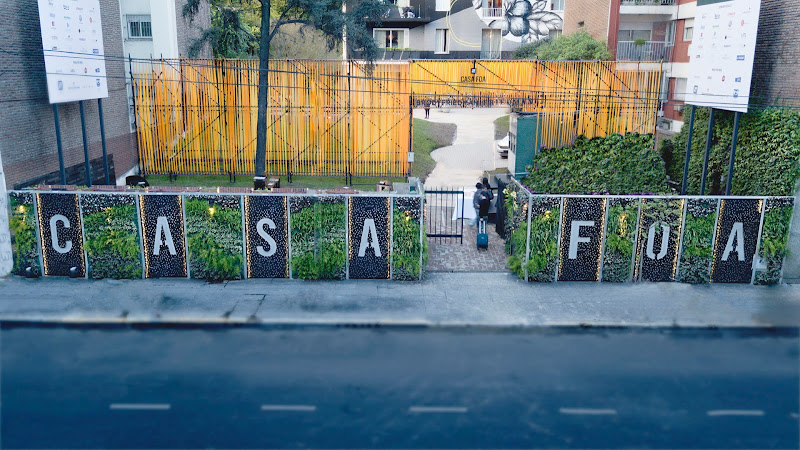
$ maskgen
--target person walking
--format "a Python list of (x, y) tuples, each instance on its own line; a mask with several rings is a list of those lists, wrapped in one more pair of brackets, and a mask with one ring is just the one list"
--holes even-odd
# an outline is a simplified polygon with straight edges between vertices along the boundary
[(425, 118), (425, 119), (429, 119), (430, 109), (431, 103), (430, 99), (426, 99), (424, 102)]
[(481, 196), (483, 192), (483, 187), (482, 183), (476, 183), (476, 190), (473, 196), (473, 201), (472, 199), (473, 206), (475, 213), (475, 217), (471, 221), (469, 225), (474, 228), (479, 218), (479, 214), (480, 206)]

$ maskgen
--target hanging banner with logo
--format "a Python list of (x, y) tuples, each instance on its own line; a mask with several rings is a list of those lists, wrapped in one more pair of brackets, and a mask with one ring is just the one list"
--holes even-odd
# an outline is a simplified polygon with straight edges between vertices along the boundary
[(36, 195), (39, 220), (39, 230), (43, 253), (44, 274), (48, 276), (65, 276), (84, 277), (86, 268), (83, 247), (83, 235), (77, 194), (40, 193)]
[(145, 273), (147, 278), (170, 277), (187, 277), (184, 228), (182, 206), (182, 197), (175, 195), (141, 195), (140, 202), (143, 242), (145, 261)]
[(564, 199), (563, 223), (561, 235), (561, 253), (559, 275), (559, 281), (598, 281), (602, 240), (604, 229), (606, 199), (585, 197), (579, 198), (570, 197)]
[(353, 279), (389, 279), (389, 209), (390, 197), (351, 197), (348, 214), (349, 228), (349, 277)]
[(287, 228), (286, 213), (287, 196), (271, 196), (257, 195), (245, 197), (245, 218), (247, 261), (248, 278), (288, 278)]
[(682, 222), (684, 199), (643, 199), (641, 209), (639, 224), (637, 247), (637, 253), (634, 279), (637, 280), (657, 282), (674, 280)]
[(718, 221), (711, 280), (716, 283), (750, 283), (753, 269), (752, 265), (759, 237), (759, 231), (763, 204), (763, 200), (755, 199), (726, 199), (721, 201), (720, 208), (720, 217)]

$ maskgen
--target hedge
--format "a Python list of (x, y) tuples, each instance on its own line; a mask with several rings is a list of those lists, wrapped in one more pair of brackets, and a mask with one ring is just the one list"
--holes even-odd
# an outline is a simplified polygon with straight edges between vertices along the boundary
[(521, 181), (535, 193), (558, 194), (624, 194), (667, 193), (665, 164), (654, 147), (653, 135), (649, 134), (627, 133), (625, 135), (613, 134), (606, 137), (588, 138), (581, 136), (576, 138), (573, 145), (560, 148), (544, 148), (534, 159), (534, 164), (528, 167), (529, 175)]

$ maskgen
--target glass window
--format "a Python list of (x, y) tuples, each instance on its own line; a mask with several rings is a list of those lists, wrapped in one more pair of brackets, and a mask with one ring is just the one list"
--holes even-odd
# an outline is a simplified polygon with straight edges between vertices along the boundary
[(449, 0), (436, 0), (436, 11), (450, 11), (451, 5), (451, 1)]
[(651, 30), (632, 30), (631, 35), (631, 40), (635, 41), (640, 39), (645, 41), (649, 41), (651, 37)]
[(566, 0), (552, 0), (551, 9), (551, 10), (562, 11), (564, 10), (564, 1)]
[(684, 28), (683, 39), (685, 41), (691, 41), (693, 37), (693, 27), (689, 26)]
[(145, 39), (152, 38), (152, 33), (151, 20), (149, 15), (127, 15), (128, 29), (128, 37), (134, 39)]
[(449, 29), (436, 29), (436, 42), (435, 53), (445, 54), (449, 52)]
[(405, 30), (374, 30), (374, 37), (379, 48), (405, 48)]

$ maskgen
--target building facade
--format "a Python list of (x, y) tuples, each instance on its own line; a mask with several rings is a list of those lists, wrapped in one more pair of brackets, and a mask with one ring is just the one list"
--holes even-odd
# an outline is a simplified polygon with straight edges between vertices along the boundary
[(371, 26), (374, 39), (381, 51), (378, 58), (387, 59), (505, 59), (522, 44), (561, 34), (564, 0), (391, 0), (382, 22)]
[[(11, 190), (41, 184), (60, 184), (60, 178), (54, 110), (48, 96), (39, 14), (36, 2), (6, 2), (0, 13), (5, 32), (0, 35), (0, 48), (4, 49), (2, 76), (0, 80), (0, 92), (4, 93), (0, 105), (0, 148), (6, 184)], [(138, 0), (138, 7), (146, 3), (159, 9), (133, 10), (136, 0), (99, 0), (108, 88), (108, 97), (102, 100), (105, 133), (112, 182), (123, 182), (125, 175), (136, 171), (138, 160), (136, 136), (131, 127), (130, 102), (128, 92), (129, 67), (126, 63), (128, 56), (149, 57), (156, 52), (171, 51), (177, 57), (191, 42), (193, 33), (210, 23), (207, 9), (199, 14), (193, 25), (184, 21), (181, 14), (185, 0)], [(68, 184), (85, 185), (84, 155), (79, 102), (58, 104), (59, 122)], [(94, 185), (104, 183), (98, 100), (84, 101), (90, 163)], [(168, 20), (163, 20), (169, 11), (174, 12)], [(162, 41), (163, 36), (171, 37)]]

